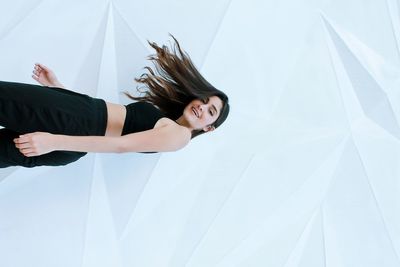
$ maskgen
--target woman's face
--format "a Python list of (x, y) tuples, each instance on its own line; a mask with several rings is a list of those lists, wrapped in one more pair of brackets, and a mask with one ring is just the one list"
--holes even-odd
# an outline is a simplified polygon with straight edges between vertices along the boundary
[(223, 104), (222, 100), (216, 96), (212, 96), (205, 102), (199, 99), (196, 99), (190, 102), (185, 108), (182, 117), (184, 117), (186, 126), (187, 126), (193, 130), (203, 129), (205, 131), (210, 131), (214, 130), (214, 126), (209, 126), (216, 121), (220, 114)]

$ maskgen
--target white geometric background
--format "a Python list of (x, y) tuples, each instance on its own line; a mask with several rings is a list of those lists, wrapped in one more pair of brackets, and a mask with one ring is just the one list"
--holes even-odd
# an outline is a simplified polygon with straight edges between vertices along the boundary
[(55, 71), (59, 79), (67, 88), (117, 103), (126, 104), (131, 101), (119, 92), (127, 90), (134, 93), (137, 84), (132, 80), (144, 72), (143, 66), (152, 64), (145, 58), (154, 52), (146, 40), (168, 45), (174, 43), (167, 33), (172, 33), (206, 78), (230, 97), (231, 113), (226, 123), (214, 132), (194, 139), (191, 144), (178, 152), (157, 154), (119, 154), (91, 153), (68, 166), (27, 168), (15, 167), (0, 169), (0, 267), (89, 266), (232, 267), (273, 266), (292, 267), (400, 267), (400, 2), (396, 0), (249, 0), (162, 1), (94, 0), (2, 0), (0, 12), (0, 79), (37, 84), (30, 76), (35, 62), (43, 63)]

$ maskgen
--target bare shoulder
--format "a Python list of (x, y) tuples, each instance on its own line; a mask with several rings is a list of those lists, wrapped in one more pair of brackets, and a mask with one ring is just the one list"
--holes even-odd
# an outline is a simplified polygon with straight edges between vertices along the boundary
[(173, 121), (173, 120), (166, 117), (163, 117), (159, 119), (156, 123), (154, 127), (154, 129), (157, 128), (165, 126), (177, 124), (177, 123)]
[(158, 120), (154, 127), (154, 129), (161, 128), (165, 128), (176, 136), (180, 138), (184, 143), (188, 143), (190, 141), (191, 137), (191, 133), (189, 129), (185, 127), (180, 125), (171, 119), (167, 118), (168, 117), (163, 117)]

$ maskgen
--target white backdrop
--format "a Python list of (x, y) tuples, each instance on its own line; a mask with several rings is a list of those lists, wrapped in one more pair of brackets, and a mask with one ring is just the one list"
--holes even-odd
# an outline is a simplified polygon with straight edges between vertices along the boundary
[(168, 45), (173, 42), (168, 33), (175, 36), (207, 79), (230, 96), (232, 110), (227, 122), (213, 133), (194, 139), (189, 146), (175, 153), (151, 154), (112, 154), (90, 153), (78, 161), (64, 167), (12, 168), (0, 169), (0, 267), (92, 266), (229, 267), (235, 266), (332, 267), (391, 267), (400, 266), (400, 3), (396, 0), (281, 0), (156, 1), (100, 0), (2, 0), (0, 12), (0, 80), (36, 83), (30, 76), (35, 61), (44, 63), (55, 71), (60, 81), (70, 89), (125, 105), (129, 100), (119, 92), (126, 90), (135, 91), (134, 77), (138, 77), (150, 63), (146, 58), (153, 51), (146, 40)]

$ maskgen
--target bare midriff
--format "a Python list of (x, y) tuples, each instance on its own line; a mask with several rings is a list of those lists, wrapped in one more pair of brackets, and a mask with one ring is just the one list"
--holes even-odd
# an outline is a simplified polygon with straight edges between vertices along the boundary
[(124, 105), (107, 102), (106, 101), (108, 117), (107, 118), (107, 124), (105, 136), (121, 136), (125, 120), (126, 114), (126, 108)]

